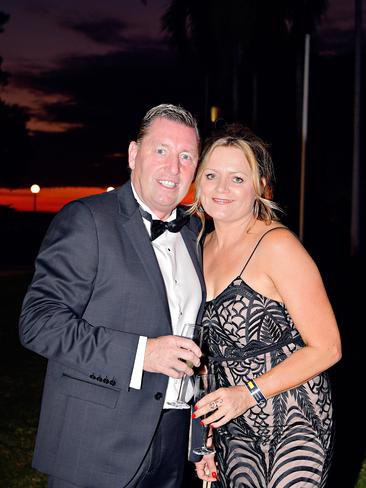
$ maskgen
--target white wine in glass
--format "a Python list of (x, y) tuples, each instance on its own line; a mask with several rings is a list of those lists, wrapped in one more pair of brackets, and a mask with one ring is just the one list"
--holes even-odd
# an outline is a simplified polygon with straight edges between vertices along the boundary
[[(181, 380), (177, 399), (174, 401), (169, 401), (168, 404), (173, 407), (177, 409), (189, 409), (190, 405), (185, 401), (185, 394), (187, 389), (187, 385), (190, 380), (188, 375), (184, 375)], [(199, 345), (201, 341), (201, 331), (202, 327), (200, 325), (191, 323), (187, 323), (183, 325), (182, 333), (179, 335), (193, 340)], [(193, 362), (186, 360), (186, 364), (191, 368), (194, 368)], [(197, 339), (197, 334), (200, 336)]]
[[(203, 374), (195, 375), (194, 382), (194, 398), (195, 402), (197, 402), (206, 395), (216, 390), (216, 382), (214, 374), (210, 373)], [(201, 456), (209, 454), (215, 453), (215, 448), (207, 446), (207, 437), (209, 429), (209, 425), (201, 425), (202, 441), (202, 445), (197, 447), (193, 448), (194, 453)]]

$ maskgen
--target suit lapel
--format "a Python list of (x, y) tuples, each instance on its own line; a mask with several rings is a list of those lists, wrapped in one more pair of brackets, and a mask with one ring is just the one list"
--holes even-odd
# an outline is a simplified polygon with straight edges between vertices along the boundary
[[(129, 240), (139, 257), (154, 290), (156, 290), (160, 298), (164, 310), (171, 325), (171, 320), (167, 295), (165, 286), (158, 262), (145, 227), (129, 182), (118, 189), (119, 210), (124, 230), (124, 234)], [(193, 263), (201, 285), (202, 293), (202, 302), (199, 314), (201, 318), (205, 297), (205, 286), (202, 271), (202, 256), (200, 244), (197, 247), (197, 235), (190, 229), (188, 224), (182, 228), (181, 234)]]
[(170, 324), (171, 320), (165, 285), (158, 262), (145, 227), (129, 182), (127, 184), (120, 188), (118, 197), (120, 205), (120, 212), (123, 216), (122, 221), (122, 225), (124, 229), (124, 234), (129, 240), (140, 260), (151, 283), (152, 289), (157, 291), (161, 302)]

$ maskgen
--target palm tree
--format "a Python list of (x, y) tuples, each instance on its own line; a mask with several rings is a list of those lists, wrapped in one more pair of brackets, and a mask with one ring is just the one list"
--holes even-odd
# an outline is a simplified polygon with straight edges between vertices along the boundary
[[(289, 46), (293, 45), (297, 54), (305, 32), (312, 31), (326, 6), (328, 0), (285, 0), (274, 2), (270, 0), (202, 0), (172, 0), (162, 18), (162, 27), (166, 34), (169, 42), (178, 49), (185, 60), (194, 59), (206, 80), (205, 114), (208, 113), (208, 99), (225, 107), (230, 117), (237, 118), (241, 101), (239, 95), (244, 91), (238, 87), (243, 86), (248, 75), (255, 81), (262, 65), (274, 57), (282, 64), (289, 53)], [(257, 82), (253, 82), (250, 92), (252, 98), (256, 91)], [(256, 109), (252, 115), (252, 121), (256, 119)], [(225, 100), (225, 93), (232, 95)]]
[[(288, 160), (300, 160), (299, 166), (289, 165), (283, 170), (285, 177), (291, 181), (299, 179), (300, 195), (304, 194), (303, 172), (305, 154), (301, 131), (304, 67), (304, 42), (306, 34), (312, 34), (327, 5), (327, 0), (208, 0), (172, 0), (162, 18), (162, 28), (166, 33), (168, 41), (179, 50), (185, 61), (195, 60), (194, 69), (200, 69), (205, 80), (203, 133), (207, 130), (209, 106), (216, 105), (222, 108), (223, 119), (238, 119), (264, 134), (271, 133), (271, 140), (276, 139), (275, 131), (282, 131), (279, 137), (283, 139), (283, 132), (290, 134), (284, 150)], [(292, 210), (300, 206), (299, 226), (302, 234), (303, 197), (297, 202), (293, 191), (290, 197)], [(280, 111), (282, 124), (277, 124)]]
[[(178, 49), (186, 60), (191, 59), (195, 60), (206, 81), (205, 113), (208, 114), (208, 97), (214, 105), (224, 106), (229, 115), (235, 118), (238, 113), (239, 100), (238, 83), (239, 70), (242, 65), (251, 65), (252, 57), (247, 55), (255, 37), (256, 2), (244, 2), (240, 0), (228, 0), (224, 2), (217, 0), (173, 0), (162, 18), (162, 26), (170, 43)], [(226, 93), (232, 94), (227, 100)], [(227, 90), (228, 85), (231, 89)]]

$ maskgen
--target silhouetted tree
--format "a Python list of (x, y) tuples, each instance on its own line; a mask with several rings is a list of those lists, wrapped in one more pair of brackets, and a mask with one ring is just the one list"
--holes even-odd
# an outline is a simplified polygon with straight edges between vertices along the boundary
[[(3, 60), (1, 56), (0, 57), (0, 88), (6, 85), (7, 83), (8, 77), (7, 73), (3, 71), (2, 66), (2, 64)], [(8, 21), (10, 17), (9, 15), (2, 12), (0, 12), (0, 34), (4, 31), (4, 27), (3, 27)]]
[(298, 198), (294, 186), (300, 185), (300, 153), (301, 143), (300, 134), (304, 38), (306, 32), (312, 33), (327, 4), (327, 0), (199, 0), (171, 0), (162, 18), (162, 29), (166, 34), (168, 42), (180, 52), (184, 63), (184, 75), (189, 75), (190, 70), (199, 70), (205, 80), (205, 87), (196, 87), (202, 90), (204, 106), (203, 134), (207, 133), (212, 127), (209, 121), (209, 107), (216, 104), (222, 113), (218, 116), (225, 121), (239, 120), (253, 129), (264, 139), (271, 142), (271, 151), (276, 163), (276, 171), (280, 184), (275, 190), (275, 196), (285, 209), (289, 225), (296, 229), (298, 218)]
[[(26, 128), (26, 124), (28, 117), (24, 109), (17, 105), (10, 105), (0, 98), (0, 186), (8, 186), (13, 187), (21, 185), (23, 173), (29, 153), (29, 140)], [(0, 56), (0, 90), (8, 83), (8, 74), (2, 68), (2, 59)], [(4, 25), (10, 20), (10, 15), (0, 12), (0, 34), (4, 31)]]
[[(245, 104), (244, 112), (251, 110), (252, 126), (255, 126), (257, 114), (256, 102), (258, 74), (265, 66), (278, 67), (270, 74), (274, 78), (283, 77), (283, 70), (288, 71), (288, 63), (291, 52), (300, 53), (304, 33), (312, 31), (326, 6), (327, 0), (284, 0), (275, 2), (266, 0), (203, 0), (172, 0), (162, 18), (162, 29), (166, 32), (168, 41), (180, 51), (188, 66), (193, 58), (196, 62), (196, 68), (201, 69), (206, 81), (206, 94), (205, 109), (207, 118), (209, 104), (217, 104), (222, 107), (230, 118), (237, 118), (240, 110), (242, 118), (249, 116), (240, 109)], [(290, 47), (296, 43), (295, 49)]]

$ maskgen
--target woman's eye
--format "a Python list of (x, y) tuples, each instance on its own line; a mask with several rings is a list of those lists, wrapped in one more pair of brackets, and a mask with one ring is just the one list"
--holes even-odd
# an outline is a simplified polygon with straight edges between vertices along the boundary
[(206, 175), (206, 179), (210, 180), (214, 179), (215, 175), (212, 173), (207, 173)]
[(241, 183), (244, 181), (243, 178), (236, 176), (233, 178), (233, 182), (236, 183), (240, 184)]

